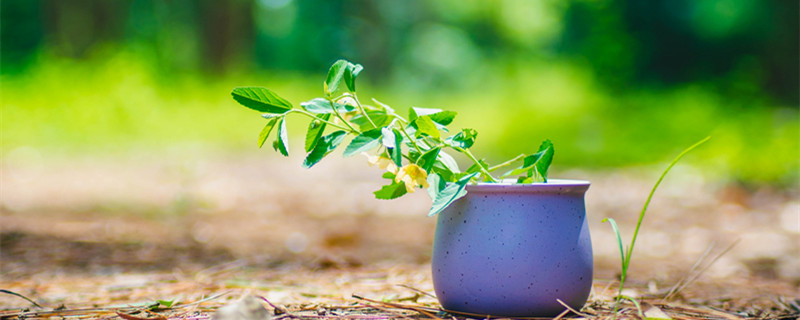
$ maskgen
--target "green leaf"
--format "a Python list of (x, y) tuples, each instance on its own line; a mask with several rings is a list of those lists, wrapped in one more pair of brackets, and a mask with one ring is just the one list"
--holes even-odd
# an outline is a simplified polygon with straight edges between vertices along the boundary
[(523, 159), (523, 165), (504, 174), (501, 178), (514, 175), (526, 174), (526, 177), (532, 179), (518, 179), (518, 183), (537, 182), (547, 182), (547, 178), (548, 170), (554, 155), (554, 150), (552, 142), (548, 139), (543, 142), (537, 153), (528, 156)]
[(417, 117), (425, 115), (431, 115), (440, 112), (444, 111), (440, 109), (425, 108), (411, 107), (409, 110), (409, 122), (410, 122), (414, 121)]
[(346, 60), (338, 60), (329, 69), (325, 83), (325, 94), (330, 95), (338, 90), (339, 85), (344, 76), (348, 63)]
[(429, 115), (432, 120), (437, 123), (445, 126), (451, 124), (457, 114), (456, 112), (452, 111), (442, 111)]
[(439, 161), (437, 161), (442, 163), (446, 169), (453, 173), (459, 173), (461, 172), (459, 168), (457, 163), (454, 158), (442, 150), (438, 155)]
[(363, 66), (359, 64), (354, 64), (346, 60), (340, 59), (333, 64), (329, 70), (325, 83), (325, 93), (329, 96), (338, 90), (341, 82), (343, 79), (348, 89), (352, 92), (355, 91), (355, 79), (363, 69)]
[(390, 149), (389, 150), (391, 158), (398, 167), (402, 167), (402, 147), (403, 137), (399, 130), (393, 128), (392, 130), (394, 137), (394, 143), (395, 147)]
[(269, 119), (269, 120), (265, 126), (260, 133), (258, 139), (258, 144), (259, 148), (261, 148), (265, 142), (274, 127), (278, 120), (278, 118), (274, 117)]
[[(329, 114), (334, 113), (334, 111), (330, 101), (326, 99), (322, 98), (316, 98), (311, 100), (300, 104), (302, 108), (309, 112), (317, 114)], [(336, 106), (336, 110), (340, 113), (346, 113), (351, 112), (356, 110), (356, 107), (352, 106), (333, 102), (335, 103), (332, 104)]]
[(380, 190), (374, 192), (375, 197), (378, 199), (388, 200), (395, 199), (402, 196), (408, 192), (406, 188), (405, 183), (392, 181), (392, 183), (388, 185), (383, 186)]
[(416, 164), (423, 168), (426, 172), (430, 173), (432, 169), (441, 150), (441, 147), (436, 147), (427, 151), (421, 155), (416, 160)]
[(627, 261), (623, 244), (620, 231), (616, 222), (613, 218), (605, 218), (600, 222), (609, 222), (611, 225), (613, 231), (617, 237), (618, 245), (620, 251), (620, 255), (622, 263), (621, 266), (624, 271), (627, 271), (626, 261)]
[(359, 64), (355, 64), (348, 62), (345, 70), (344, 77), (345, 82), (348, 88), (351, 92), (355, 92), (355, 80), (359, 73), (363, 70), (363, 66)]
[(451, 146), (466, 149), (470, 148), (473, 145), (478, 133), (475, 129), (462, 129), (462, 131), (455, 135), (446, 139), (445, 142)]
[(315, 146), (324, 133), (324, 131), (327, 125), (326, 121), (330, 120), (331, 114), (324, 114), (317, 117), (320, 119), (315, 119), (310, 122), (305, 141), (305, 151), (310, 152)]
[(456, 181), (458, 178), (457, 174), (453, 172), (449, 169), (442, 165), (441, 161), (438, 161), (434, 163), (434, 167), (432, 169), (432, 173), (434, 173), (440, 176), (443, 180), (448, 181)]
[(429, 116), (420, 116), (410, 123), (416, 130), (415, 137), (418, 138), (424, 134), (437, 139), (440, 138), (440, 132), (437, 127), (434, 123)]
[(553, 159), (554, 155), (554, 146), (552, 142), (547, 138), (540, 146), (539, 150), (536, 154), (542, 154), (541, 158), (535, 163), (536, 170), (543, 181), (541, 182), (547, 182), (548, 175), (548, 171)]
[[(453, 182), (457, 180), (457, 174), (455, 173), (444, 164), (442, 160), (448, 158), (454, 162), (455, 161), (440, 148), (436, 159), (432, 163), (432, 168), (428, 172), (429, 174), (434, 173), (438, 174), (445, 181)], [(414, 148), (410, 148), (408, 152), (408, 160), (419, 165), (424, 161), (427, 165), (427, 160), (420, 160), (422, 154), (418, 153)], [(418, 145), (426, 151), (424, 153), (431, 150), (423, 141), (418, 140)]]
[(432, 200), (437, 198), (439, 192), (445, 188), (447, 182), (440, 175), (435, 173), (428, 174), (427, 182), (430, 184), (427, 190), (429, 196)]
[(280, 123), (278, 129), (278, 137), (273, 144), (273, 148), (278, 151), (285, 156), (288, 156), (288, 133), (286, 127), (286, 121), (285, 117), (280, 117)]
[(388, 105), (381, 102), (374, 98), (372, 100), (377, 104), (383, 109), (385, 113), (390, 114), (394, 114), (395, 112), (393, 108), (392, 108)]
[(344, 139), (347, 133), (346, 131), (340, 130), (332, 133), (323, 137), (319, 140), (314, 148), (307, 156), (303, 163), (303, 167), (310, 168), (320, 161), (324, 157), (333, 151)]
[[(525, 174), (529, 171), (530, 171), (533, 166), (534, 165), (525, 165), (529, 162), (528, 159), (533, 159), (535, 162), (535, 155), (530, 155), (532, 156), (526, 156), (523, 165), (517, 168), (511, 170), (507, 172), (501, 176), (501, 179), (509, 176)], [(522, 183), (523, 180), (518, 180), (518, 183)], [(521, 177), (523, 178), (527, 178), (527, 176), (525, 177)]]
[(533, 177), (525, 176), (519, 176), (516, 182), (518, 184), (528, 184), (533, 183), (535, 182)]
[(449, 125), (454, 119), (457, 113), (452, 111), (443, 111), (442, 109), (422, 108), (412, 107), (409, 111), (409, 121), (412, 122), (417, 118), (423, 116), (429, 116), (434, 122), (439, 124), (443, 126)]
[(382, 131), (381, 127), (363, 132), (359, 135), (354, 138), (344, 151), (343, 156), (348, 157), (358, 153), (370, 150), (377, 146), (381, 144)]
[(434, 190), (429, 190), (429, 194), (434, 194), (432, 207), (429, 212), (428, 216), (436, 215), (442, 211), (455, 201), (466, 195), (465, 187), (473, 177), (477, 176), (477, 172), (463, 177), (455, 182), (446, 182), (443, 186), (437, 174), (431, 174), (428, 181), (430, 188), (434, 188)]
[(358, 114), (351, 119), (350, 118), (350, 122), (358, 126), (359, 126), (360, 130), (364, 131), (376, 128), (386, 127), (392, 122), (393, 118), (385, 112), (381, 111), (372, 110), (366, 112), (375, 124), (375, 126), (372, 125), (363, 114)]
[(165, 308), (171, 308), (174, 304), (177, 301), (175, 300), (156, 300), (157, 303)]
[(234, 100), (244, 106), (263, 113), (282, 114), (292, 109), (292, 104), (268, 89), (261, 87), (236, 87), (231, 93)]

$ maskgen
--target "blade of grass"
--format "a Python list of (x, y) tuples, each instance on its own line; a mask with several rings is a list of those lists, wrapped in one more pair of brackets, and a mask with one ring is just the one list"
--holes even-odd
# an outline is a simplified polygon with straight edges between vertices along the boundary
[(610, 218), (604, 219), (603, 221), (607, 220), (611, 223), (615, 233), (616, 233), (621, 252), (622, 264), (622, 273), (620, 279), (620, 285), (614, 308), (614, 318), (616, 319), (618, 309), (620, 301), (623, 297), (622, 292), (624, 288), (624, 283), (627, 276), (627, 271), (638, 234), (648, 207), (657, 189), (670, 170), (676, 165), (678, 161), (691, 151), (709, 140), (710, 136), (701, 140), (682, 151), (679, 155), (674, 158), (660, 176), (651, 190), (639, 215), (632, 239), (627, 251), (626, 253), (622, 247), (622, 242), (620, 234), (615, 222)]
[(711, 138), (710, 136), (703, 139), (691, 146), (682, 151), (668, 166), (661, 175), (652, 189), (647, 199), (639, 216), (634, 232), (626, 257), (627, 262), (629, 262), (631, 257), (638, 234), (644, 217), (647, 209), (657, 189), (665, 177), (672, 168), (676, 165), (678, 161), (691, 151), (709, 140)]
[(34, 301), (27, 297), (15, 292), (3, 289), (0, 289), (0, 293), (4, 293), (19, 297), (29, 302), (35, 306), (42, 309), (45, 307), (43, 307)]
[(609, 222), (617, 238), (617, 240), (620, 252), (621, 262), (621, 266), (624, 271), (626, 270), (627, 269), (625, 264), (626, 262), (626, 254), (624, 249), (620, 231), (617, 224), (613, 218), (606, 218), (600, 221), (603, 222)]
[(643, 319), (645, 319), (645, 317), (642, 309), (640, 304), (637, 300), (632, 297), (628, 296), (620, 295), (619, 297), (632, 302), (636, 308), (637, 310), (638, 315)]

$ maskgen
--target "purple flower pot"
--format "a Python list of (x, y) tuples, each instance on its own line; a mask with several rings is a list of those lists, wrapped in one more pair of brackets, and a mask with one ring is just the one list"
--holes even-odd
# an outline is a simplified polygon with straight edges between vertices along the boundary
[(586, 303), (592, 284), (593, 260), (590, 236), (585, 214), (584, 195), (589, 186), (589, 181), (565, 180), (549, 180), (549, 182), (523, 185), (509, 184), (480, 184), (467, 186), (468, 194), (455, 202), (438, 215), (432, 258), (433, 283), (437, 297), (443, 307), (448, 310), (495, 316), (555, 316), (566, 309), (557, 299), (578, 310)]

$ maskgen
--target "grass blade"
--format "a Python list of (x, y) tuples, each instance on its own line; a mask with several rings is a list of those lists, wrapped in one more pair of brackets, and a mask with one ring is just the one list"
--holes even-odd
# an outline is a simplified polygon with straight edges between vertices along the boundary
[(709, 140), (711, 138), (710, 136), (703, 139), (682, 151), (668, 166), (661, 175), (653, 187), (644, 205), (639, 217), (631, 242), (631, 244), (628, 249), (626, 257), (627, 262), (629, 262), (631, 257), (641, 224), (645, 215), (647, 209), (657, 189), (665, 177), (668, 173), (677, 163), (680, 159), (691, 151)]
[(622, 265), (621, 266), (623, 270), (627, 269), (625, 265), (626, 260), (625, 257), (626, 257), (620, 232), (617, 224), (613, 218), (606, 218), (601, 221), (602, 222), (608, 222), (610, 223), (613, 230), (616, 235), (619, 248)]

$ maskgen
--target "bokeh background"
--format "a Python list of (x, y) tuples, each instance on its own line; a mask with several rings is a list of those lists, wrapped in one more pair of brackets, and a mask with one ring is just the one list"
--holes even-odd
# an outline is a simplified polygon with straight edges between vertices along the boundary
[[(54, 303), (72, 302), (103, 304), (121, 293), (88, 284), (75, 290), (58, 289), (52, 284), (88, 272), (94, 276), (133, 272), (165, 272), (170, 280), (174, 270), (194, 271), (222, 264), (216, 289), (271, 287), (273, 303), (307, 301), (309, 290), (325, 297), (339, 289), (306, 286), (292, 277), (322, 269), (389, 268), (412, 264), (401, 273), (430, 290), (428, 264), (435, 219), (423, 216), (430, 203), (423, 191), (395, 201), (376, 201), (370, 193), (380, 187), (379, 170), (367, 167), (362, 156), (342, 160), (337, 151), (310, 170), (301, 169), (304, 121), (289, 120), (290, 156), (287, 160), (269, 148), (257, 149), (257, 136), (266, 120), (231, 100), (230, 91), (237, 86), (266, 86), (297, 105), (320, 95), (328, 67), (340, 57), (365, 65), (357, 86), (362, 102), (373, 97), (403, 112), (412, 106), (458, 111), (453, 128), (475, 128), (479, 133), (473, 152), (493, 163), (536, 150), (543, 139), (550, 138), (557, 148), (551, 176), (592, 180), (586, 200), (596, 257), (596, 278), (611, 282), (619, 268), (615, 238), (603, 217), (614, 217), (629, 240), (643, 201), (662, 169), (682, 149), (709, 135), (712, 140), (685, 158), (655, 196), (633, 260), (631, 283), (645, 288), (650, 278), (672, 286), (709, 249), (706, 261), (725, 252), (707, 275), (726, 284), (739, 283), (745, 292), (720, 286), (719, 294), (738, 292), (749, 297), (779, 292), (761, 282), (741, 284), (747, 279), (768, 279), (800, 291), (800, 105), (798, 0), (579, 0), (495, 1), (449, 0), (425, 1), (227, 0), (113, 1), (101, 0), (1, 0), (0, 5), (0, 180), (0, 280), (1, 286)], [(236, 273), (247, 265), (262, 273), (280, 269), (293, 276), (247, 276)], [(118, 303), (129, 303), (135, 296), (120, 296)], [(211, 295), (206, 286), (192, 292)], [(321, 276), (317, 282), (339, 283)]]
[[(257, 85), (269, 87), (296, 104), (319, 95), (327, 67), (340, 57), (363, 64), (366, 68), (359, 80), (362, 99), (376, 98), (402, 111), (411, 106), (451, 109), (460, 112), (454, 127), (475, 127), (480, 133), (477, 152), (494, 161), (535, 150), (539, 141), (550, 137), (558, 148), (554, 170), (570, 168), (600, 169), (661, 163), (691, 143), (711, 134), (714, 140), (691, 161), (707, 175), (734, 183), (797, 185), (800, 132), (798, 112), (798, 3), (794, 1), (726, 0), (709, 1), (405, 1), (401, 2), (293, 0), (179, 1), (56, 1), (8, 0), (2, 2), (2, 149), (5, 160), (24, 162), (32, 156), (50, 158), (65, 155), (122, 154), (185, 148), (234, 152), (252, 149), (263, 120), (235, 104), (228, 93), (234, 86)], [(297, 136), (305, 125), (293, 125)]]

